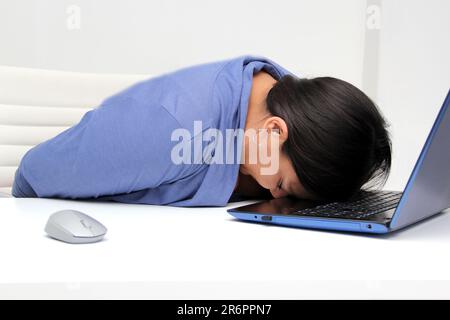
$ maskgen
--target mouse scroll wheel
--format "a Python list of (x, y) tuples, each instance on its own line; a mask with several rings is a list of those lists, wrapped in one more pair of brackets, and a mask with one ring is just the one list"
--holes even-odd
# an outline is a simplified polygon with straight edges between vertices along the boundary
[(92, 227), (89, 223), (84, 220), (80, 220), (81, 224), (86, 228), (89, 229), (93, 228)]

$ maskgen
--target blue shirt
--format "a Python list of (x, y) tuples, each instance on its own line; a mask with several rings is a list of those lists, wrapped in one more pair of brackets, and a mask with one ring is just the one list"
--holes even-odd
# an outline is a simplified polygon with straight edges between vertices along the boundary
[[(266, 57), (242, 56), (232, 59), (192, 66), (141, 81), (107, 98), (96, 108), (86, 113), (77, 124), (49, 140), (39, 144), (25, 154), (16, 172), (13, 190), (14, 197), (34, 197), (111, 200), (121, 202), (181, 206), (225, 206), (229, 201), (236, 184), (240, 165), (238, 160), (231, 164), (196, 162), (176, 164), (171, 160), (171, 151), (180, 142), (173, 140), (172, 133), (177, 129), (183, 128), (191, 135), (192, 143), (198, 138), (203, 148), (207, 145), (198, 131), (194, 131), (194, 121), (201, 121), (203, 134), (208, 128), (219, 129), (225, 139), (225, 129), (244, 129), (245, 125), (253, 74), (263, 69), (277, 79), (291, 73)], [(242, 147), (236, 141), (234, 147), (236, 151)]]

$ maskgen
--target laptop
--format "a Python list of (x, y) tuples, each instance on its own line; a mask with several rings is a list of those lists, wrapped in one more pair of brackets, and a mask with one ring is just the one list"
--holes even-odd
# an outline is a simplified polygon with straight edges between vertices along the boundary
[(268, 200), (227, 210), (229, 214), (240, 220), (269, 224), (296, 227), (342, 231), (385, 234), (409, 226), (439, 213), (450, 206), (450, 113), (449, 109), (450, 97), (450, 90), (449, 90), (407, 183), (403, 191), (376, 191), (362, 190), (352, 198), (344, 202), (333, 202), (323, 203), (289, 197)]

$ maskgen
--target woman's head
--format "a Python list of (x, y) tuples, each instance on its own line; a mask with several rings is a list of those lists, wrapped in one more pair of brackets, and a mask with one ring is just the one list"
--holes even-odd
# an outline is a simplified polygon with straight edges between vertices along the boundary
[[(272, 183), (271, 192), (274, 183), (282, 176), (289, 176), (291, 188), (304, 189), (296, 194), (309, 194), (313, 198), (328, 200), (343, 200), (353, 195), (365, 185), (373, 185), (377, 182), (384, 182), (389, 173), (391, 164), (391, 144), (386, 123), (376, 106), (363, 92), (347, 82), (332, 77), (322, 77), (311, 79), (296, 78), (288, 75), (277, 81), (269, 91), (265, 103), (270, 116), (264, 124), (264, 128), (280, 130), (280, 174), (272, 177), (257, 177), (268, 184)], [(291, 177), (295, 172), (296, 178)]]

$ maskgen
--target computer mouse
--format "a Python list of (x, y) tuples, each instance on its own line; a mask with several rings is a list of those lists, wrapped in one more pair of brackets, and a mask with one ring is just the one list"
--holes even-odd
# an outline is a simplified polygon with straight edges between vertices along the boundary
[(95, 219), (81, 212), (74, 210), (62, 210), (54, 213), (50, 216), (45, 227), (45, 232), (51, 237), (58, 240), (69, 243), (92, 243), (102, 240), (107, 231), (107, 228)]

